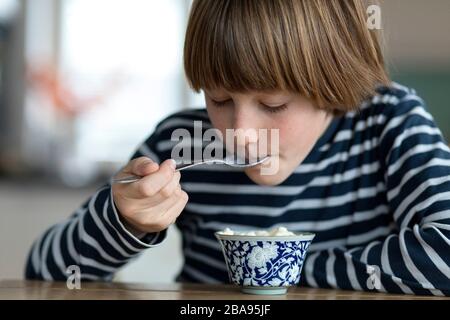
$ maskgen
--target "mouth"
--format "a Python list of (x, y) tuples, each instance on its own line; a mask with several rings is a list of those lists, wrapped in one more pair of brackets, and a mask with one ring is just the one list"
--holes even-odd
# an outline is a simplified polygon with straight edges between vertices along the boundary
[(261, 169), (262, 166), (270, 166), (270, 164), (274, 159), (275, 157), (278, 157), (279, 160), (279, 155), (271, 155), (269, 154), (265, 156), (261, 156), (260, 158), (268, 157), (268, 159), (263, 162), (251, 167), (247, 168), (248, 170), (252, 170)]

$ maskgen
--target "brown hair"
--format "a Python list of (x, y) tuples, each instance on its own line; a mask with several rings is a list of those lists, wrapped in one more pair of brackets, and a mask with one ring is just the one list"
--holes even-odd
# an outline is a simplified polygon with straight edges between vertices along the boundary
[(281, 89), (299, 93), (313, 101), (319, 107), (338, 113), (353, 110), (366, 98), (374, 94), (376, 86), (389, 83), (389, 78), (386, 72), (378, 32), (369, 30), (366, 24), (366, 7), (362, 0), (194, 0), (191, 9), (186, 34), (184, 50), (184, 66), (187, 79), (191, 87), (197, 92), (203, 89), (211, 89), (222, 87), (229, 91), (237, 92)]

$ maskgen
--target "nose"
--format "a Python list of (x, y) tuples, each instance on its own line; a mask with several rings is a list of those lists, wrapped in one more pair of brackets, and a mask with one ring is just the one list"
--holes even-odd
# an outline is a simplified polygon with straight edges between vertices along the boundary
[(235, 108), (233, 123), (234, 142), (236, 146), (237, 150), (241, 150), (245, 152), (245, 157), (248, 158), (256, 156), (256, 152), (258, 140), (258, 130), (257, 115), (253, 114), (251, 109), (243, 107), (241, 108)]
[(245, 108), (245, 106), (240, 108), (235, 108), (233, 123), (233, 128), (235, 132), (235, 136), (238, 140), (242, 140), (241, 143), (249, 144), (250, 143), (256, 143), (258, 140), (258, 132), (257, 115), (253, 114), (250, 108)]

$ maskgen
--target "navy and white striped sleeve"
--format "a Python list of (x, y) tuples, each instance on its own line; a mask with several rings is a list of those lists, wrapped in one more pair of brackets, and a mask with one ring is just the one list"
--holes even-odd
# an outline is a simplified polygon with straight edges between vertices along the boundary
[[(386, 112), (388, 120), (379, 138), (379, 150), (387, 193), (387, 198), (395, 230), (383, 240), (370, 243), (364, 246), (350, 249), (336, 248), (315, 253), (305, 260), (303, 281), (312, 286), (319, 286), (358, 290), (377, 290), (383, 292), (450, 296), (450, 151), (432, 117), (426, 109), (422, 100), (412, 93), (397, 105), (388, 108)], [(317, 261), (326, 261), (326, 263), (317, 263)]]
[[(121, 220), (113, 199), (110, 184), (106, 184), (91, 197), (68, 219), (50, 228), (38, 239), (34, 243), (28, 256), (25, 273), (26, 279), (53, 280), (65, 280), (73, 273), (67, 273), (68, 267), (74, 265), (79, 267), (82, 280), (111, 280), (114, 274), (118, 269), (137, 256), (144, 250), (158, 245), (165, 239), (166, 230), (157, 233), (147, 234), (139, 238), (128, 231)], [(149, 139), (142, 144), (132, 157), (147, 156), (158, 162), (158, 157), (152, 150), (152, 146), (157, 139), (153, 134)]]

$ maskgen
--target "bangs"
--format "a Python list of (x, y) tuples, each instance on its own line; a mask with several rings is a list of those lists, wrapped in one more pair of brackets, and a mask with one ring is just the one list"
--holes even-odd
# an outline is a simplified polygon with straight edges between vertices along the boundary
[[(191, 26), (193, 28), (186, 33), (191, 36), (186, 42), (184, 55), (185, 59), (185, 70), (192, 88), (197, 92), (203, 88), (210, 89), (221, 87), (227, 90), (239, 92), (254, 90), (266, 90), (283, 89), (296, 90), (295, 81), (292, 73), (284, 63), (289, 60), (281, 55), (287, 52), (286, 48), (282, 48), (284, 42), (280, 30), (274, 30), (271, 25), (275, 23), (269, 19), (268, 7), (274, 7), (274, 0), (266, 6), (259, 5), (257, 1), (219, 1), (208, 1), (208, 14)], [(198, 15), (202, 15), (201, 8), (192, 8), (192, 14), (198, 9)], [(201, 7), (205, 5), (207, 1), (198, 1), (197, 5)]]
[(257, 0), (194, 0), (191, 10), (184, 47), (184, 68), (189, 85), (197, 92), (203, 89), (223, 88), (232, 92), (283, 90), (294, 92), (312, 100), (321, 108), (331, 108), (345, 111), (354, 109), (364, 99), (374, 93), (377, 84), (388, 84), (388, 78), (384, 68), (384, 63), (376, 34), (369, 31), (366, 26), (365, 9), (361, 1), (353, 0), (281, 0), (277, 1)]

